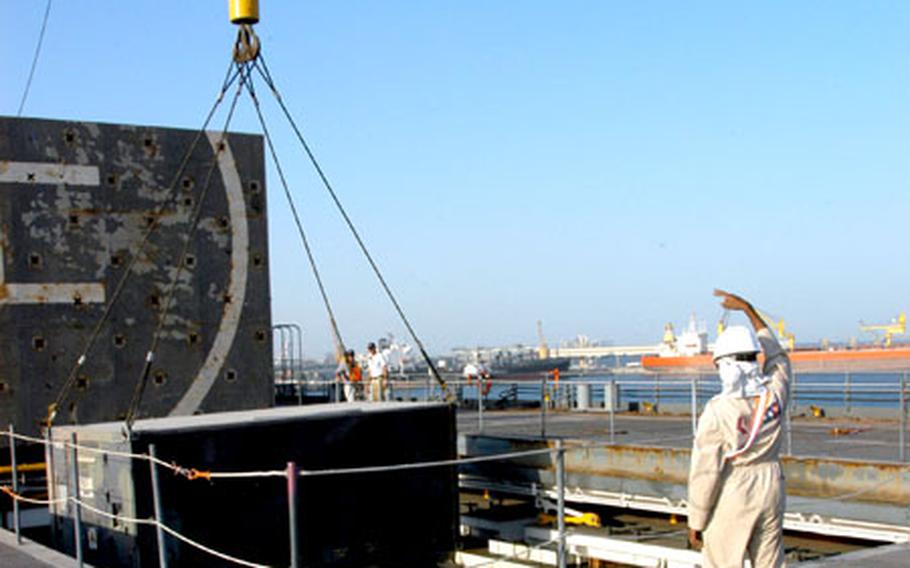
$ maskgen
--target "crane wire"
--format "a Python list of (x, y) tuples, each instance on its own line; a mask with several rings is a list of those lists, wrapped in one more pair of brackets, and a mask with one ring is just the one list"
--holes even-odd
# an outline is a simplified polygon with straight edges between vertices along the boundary
[(30, 89), (36, 68), (40, 53), (52, 4), (52, 0), (48, 0), (45, 10), (37, 44), (27, 81), (24, 90), (17, 113), (17, 117), (21, 117)]
[(273, 81), (264, 57), (260, 54), (254, 65), (260, 75), (269, 87), (314, 168), (365, 257), (402, 322), (417, 345), (434, 378), (442, 388), (446, 390), (446, 383), (439, 373), (396, 298), (390, 288), (352, 221), (302, 133), (292, 116)]
[(79, 371), (85, 363), (99, 335), (122, 291), (135, 265), (146, 246), (152, 234), (157, 229), (158, 220), (175, 196), (174, 190), (178, 181), (188, 165), (192, 154), (222, 101), (225, 94), (239, 75), (231, 72), (235, 69), (233, 59), (229, 66), (221, 89), (213, 105), (200, 128), (197, 132), (186, 151), (167, 191), (168, 198), (153, 212), (152, 221), (146, 229), (138, 246), (127, 265), (104, 309), (104, 311), (86, 341), (80, 354), (69, 373), (53, 403), (49, 405), (46, 425), (51, 426), (56, 415), (58, 408), (74, 384)]
[(212, 162), (207, 171), (204, 183), (195, 203), (191, 216), (189, 229), (184, 238), (182, 250), (160, 311), (158, 315), (158, 319), (145, 360), (140, 378), (136, 385), (125, 419), (125, 426), (129, 433), (138, 412), (155, 356), (156, 351), (161, 339), (161, 333), (177, 288), (177, 284), (186, 264), (186, 259), (197, 231), (203, 208), (202, 207), (211, 185), (213, 173), (218, 164), (219, 156), (228, 137), (228, 130), (245, 83), (248, 79), (241, 66), (246, 64), (238, 64), (238, 74), (240, 78), (236, 91), (232, 100), (220, 135), (218, 144), (213, 153)]
[(252, 79), (246, 83), (248, 93), (252, 101), (266, 140), (270, 155), (275, 166), (284, 191), (285, 196), (290, 208), (320, 293), (327, 312), (332, 332), (337, 357), (342, 360), (345, 348), (330, 301), (325, 288), (314, 256), (283, 170), (262, 112), (260, 102), (256, 94)]

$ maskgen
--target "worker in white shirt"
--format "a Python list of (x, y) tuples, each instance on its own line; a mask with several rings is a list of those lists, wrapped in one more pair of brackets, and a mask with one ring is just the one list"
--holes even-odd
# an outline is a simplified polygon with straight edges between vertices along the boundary
[[(755, 568), (786, 566), (782, 530), (785, 505), (785, 486), (779, 456), (782, 437), (782, 420), (788, 404), (791, 373), (789, 358), (773, 334), (751, 304), (739, 296), (715, 289), (725, 309), (743, 311), (757, 333), (744, 326), (731, 326), (724, 330), (715, 343), (713, 358), (722, 382), (722, 392), (707, 403), (700, 417), (691, 457), (688, 492), (688, 513), (689, 541), (694, 548), (702, 547), (704, 567), (741, 568), (747, 555)], [(758, 355), (764, 353), (764, 365), (759, 368)]]
[(370, 380), (369, 389), (369, 399), (372, 401), (378, 401), (389, 400), (389, 370), (388, 361), (384, 354), (378, 351), (375, 343), (371, 342), (367, 345), (368, 356), (367, 367)]

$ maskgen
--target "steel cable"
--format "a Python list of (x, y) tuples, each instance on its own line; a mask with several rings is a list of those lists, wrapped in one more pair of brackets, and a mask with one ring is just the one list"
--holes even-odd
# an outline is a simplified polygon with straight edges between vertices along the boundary
[(314, 256), (286, 178), (263, 115), (260, 103), (251, 80), (247, 84), (247, 90), (252, 101), (266, 140), (270, 155), (278, 173), (286, 199), (290, 208), (321, 296), (330, 322), (336, 354), (339, 359), (343, 358), (345, 347), (332, 307), (325, 288)]
[(204, 202), (210, 188), (214, 171), (218, 164), (219, 157), (228, 138), (228, 130), (244, 85), (248, 77), (244, 72), (243, 67), (247, 64), (238, 64), (238, 73), (240, 77), (236, 92), (231, 102), (217, 145), (213, 154), (212, 162), (206, 173), (205, 180), (201, 190), (198, 195), (191, 216), (189, 230), (185, 236), (182, 249), (168, 289), (163, 302), (147, 353), (140, 378), (136, 385), (125, 419), (125, 425), (128, 432), (136, 417), (161, 337), (161, 333), (175, 293), (179, 279), (185, 267), (186, 258), (193, 243), (201, 216)]
[(55, 400), (48, 408), (47, 425), (52, 425), (59, 405), (65, 398), (75, 381), (79, 371), (85, 363), (102, 329), (125, 286), (128, 279), (136, 263), (158, 225), (158, 220), (174, 198), (174, 190), (178, 181), (188, 165), (192, 154), (223, 99), (224, 95), (239, 75), (231, 73), (235, 64), (231, 61), (221, 89), (203, 124), (196, 134), (184, 155), (177, 171), (167, 190), (167, 198), (154, 212), (152, 221), (146, 229), (134, 253), (127, 264), (123, 274), (118, 281), (110, 298), (106, 304), (102, 315), (87, 339), (79, 356), (70, 371)]
[(285, 104), (271, 76), (264, 58), (260, 55), (254, 65), (260, 75), (269, 87), (283, 112), (310, 161), (348, 227), (386, 294), (411, 337), (417, 345), (434, 378), (442, 388), (446, 389), (446, 383), (439, 373), (396, 298), (386, 281), (347, 212), (341, 202), (310, 147)]
[(21, 116), (28, 96), (33, 79), (42, 45), (51, 8), (52, 0), (48, 0), (44, 14), (42, 23), (36, 48), (31, 65), (30, 71), (26, 83), (17, 113), (17, 117)]

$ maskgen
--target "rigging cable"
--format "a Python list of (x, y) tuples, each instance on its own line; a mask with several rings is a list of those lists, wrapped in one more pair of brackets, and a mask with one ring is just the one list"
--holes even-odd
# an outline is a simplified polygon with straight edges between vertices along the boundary
[(138, 412), (158, 346), (160, 342), (162, 332), (177, 286), (180, 277), (186, 265), (186, 259), (197, 231), (202, 212), (202, 207), (209, 190), (214, 171), (218, 164), (219, 156), (227, 142), (228, 130), (245, 83), (248, 79), (248, 71), (245, 75), (243, 67), (247, 64), (237, 64), (240, 80), (233, 98), (210, 165), (206, 174), (204, 183), (195, 203), (190, 219), (191, 223), (188, 232), (185, 236), (183, 246), (173, 275), (158, 317), (157, 323), (152, 335), (151, 344), (147, 351), (141, 375), (136, 385), (125, 419), (126, 432), (130, 431)]
[(48, 0), (44, 14), (41, 28), (36, 48), (28, 77), (20, 103), (17, 113), (17, 117), (21, 117), (34, 75), (42, 45), (51, 8), (52, 0)]
[(288, 203), (292, 213), (315, 279), (317, 283), (329, 320), (333, 335), (333, 340), (336, 352), (336, 357), (343, 361), (345, 346), (337, 324), (336, 318), (326, 291), (299, 214), (288, 185), (286, 177), (280, 163), (271, 137), (262, 113), (260, 103), (254, 89), (252, 79), (246, 83), (248, 92), (252, 101), (266, 140), (272, 160), (276, 167)]
[(231, 72), (235, 69), (233, 59), (228, 68), (223, 85), (213, 105), (200, 128), (186, 151), (167, 191), (167, 198), (153, 213), (151, 222), (147, 228), (135, 252), (128, 263), (99, 319), (85, 343), (81, 352), (53, 403), (49, 404), (46, 425), (51, 426), (56, 415), (58, 408), (69, 392), (75, 382), (78, 373), (85, 363), (100, 333), (121, 293), (135, 265), (153, 233), (156, 229), (160, 218), (175, 196), (174, 191), (178, 181), (187, 167), (192, 154), (222, 101), (226, 92), (237, 78), (239, 74)]
[(417, 335), (370, 253), (320, 165), (285, 104), (272, 78), (264, 58), (261, 54), (254, 64), (260, 75), (269, 87), (313, 166), (364, 255), (401, 320), (418, 347), (434, 378), (442, 388), (446, 390), (446, 385), (425, 349), (424, 345)]

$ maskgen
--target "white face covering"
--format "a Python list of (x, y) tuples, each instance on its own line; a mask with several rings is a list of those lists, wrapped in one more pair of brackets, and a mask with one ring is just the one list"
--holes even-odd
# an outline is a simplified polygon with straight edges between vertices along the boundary
[(758, 396), (765, 391), (764, 380), (760, 375), (758, 363), (751, 361), (737, 361), (733, 356), (719, 358), (717, 362), (719, 375), (722, 383), (722, 389), (721, 396), (730, 396), (738, 398), (747, 398)]

